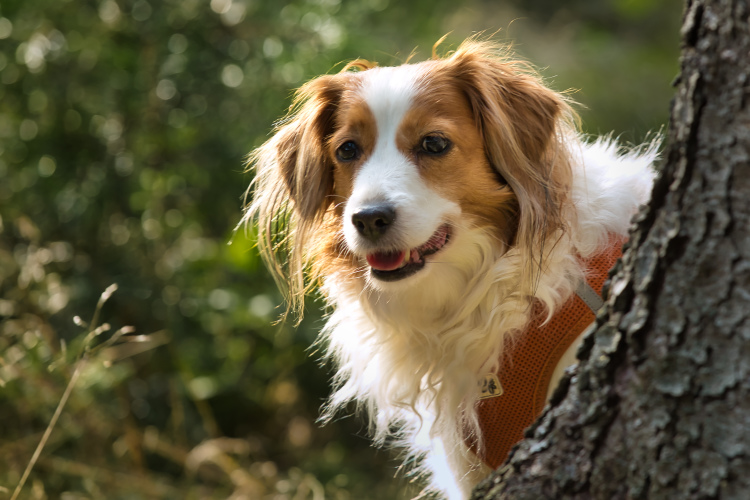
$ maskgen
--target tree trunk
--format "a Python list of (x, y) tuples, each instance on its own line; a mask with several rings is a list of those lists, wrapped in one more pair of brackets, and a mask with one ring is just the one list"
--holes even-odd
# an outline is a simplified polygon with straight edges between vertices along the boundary
[(476, 489), (473, 499), (598, 499), (647, 498), (651, 499), (750, 498), (750, 113), (747, 97), (750, 80), (750, 33), (746, 0), (688, 0), (682, 31), (682, 70), (673, 107), (664, 165), (649, 206), (638, 216), (629, 246), (613, 277), (607, 306), (598, 319), (598, 330), (585, 341), (580, 367), (510, 457), (509, 461)]

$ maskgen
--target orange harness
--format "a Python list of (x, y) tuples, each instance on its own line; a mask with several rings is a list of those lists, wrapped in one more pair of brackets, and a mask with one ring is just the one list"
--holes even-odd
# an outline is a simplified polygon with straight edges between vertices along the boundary
[[(479, 455), (486, 464), (494, 469), (504, 462), (512, 446), (523, 438), (524, 430), (536, 420), (545, 406), (548, 387), (554, 370), (563, 355), (575, 340), (595, 319), (595, 309), (584, 291), (572, 295), (546, 324), (540, 324), (544, 321), (543, 306), (536, 302), (529, 326), (511, 347), (505, 350), (499, 371), (490, 379), (488, 392), (494, 395), (481, 399), (477, 404), (477, 411), (483, 442)], [(609, 271), (622, 254), (622, 245), (627, 239), (613, 236), (604, 251), (582, 262), (586, 271), (586, 290), (595, 292), (598, 300)], [(467, 445), (477, 454), (476, 440), (466, 438)], [(495, 386), (499, 381), (500, 387)]]

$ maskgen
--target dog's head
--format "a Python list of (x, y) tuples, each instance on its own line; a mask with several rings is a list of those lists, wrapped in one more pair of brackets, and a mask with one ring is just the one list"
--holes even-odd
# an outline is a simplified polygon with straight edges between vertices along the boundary
[[(349, 65), (359, 70), (316, 78), (301, 88), (288, 118), (281, 125), (274, 136), (254, 153), (252, 160), (257, 170), (254, 199), (247, 216), (258, 216), (260, 248), (277, 272), (291, 278), (292, 296), (297, 298), (304, 291), (303, 269), (309, 261), (316, 274), (345, 276), (382, 290), (412, 286), (438, 268), (430, 263), (447, 264), (463, 258), (462, 235), (469, 231), (482, 230), (502, 252), (514, 245), (530, 251), (530, 268), (540, 264), (533, 254), (549, 236), (563, 227), (571, 174), (563, 144), (573, 113), (563, 97), (545, 87), (527, 65), (511, 60), (507, 54), (489, 43), (469, 40), (448, 57), (394, 67), (377, 67), (361, 60)], [(278, 249), (289, 254), (288, 269), (279, 263)]]

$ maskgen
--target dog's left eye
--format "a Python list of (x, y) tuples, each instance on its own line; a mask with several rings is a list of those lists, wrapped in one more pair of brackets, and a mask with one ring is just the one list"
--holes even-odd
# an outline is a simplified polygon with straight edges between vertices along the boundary
[(337, 148), (336, 153), (337, 158), (341, 161), (351, 161), (356, 159), (359, 155), (359, 149), (356, 143), (352, 141), (347, 141)]
[(423, 151), (432, 154), (438, 154), (442, 153), (446, 151), (450, 145), (450, 141), (443, 137), (435, 135), (430, 135), (423, 138), (421, 146)]

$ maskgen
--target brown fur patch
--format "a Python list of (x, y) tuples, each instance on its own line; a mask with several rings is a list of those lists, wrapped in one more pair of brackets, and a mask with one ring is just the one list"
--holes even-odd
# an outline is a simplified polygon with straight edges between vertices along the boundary
[[(331, 137), (327, 148), (327, 152), (333, 164), (334, 186), (336, 199), (347, 200), (351, 194), (355, 175), (359, 168), (371, 155), (374, 149), (378, 136), (376, 120), (372, 112), (361, 96), (357, 95), (355, 90), (350, 88), (345, 92), (335, 117), (336, 131)], [(336, 150), (347, 141), (355, 142), (360, 150), (360, 156), (354, 161), (343, 162), (336, 159)]]
[[(445, 198), (457, 202), (465, 214), (472, 216), (474, 224), (478, 227), (492, 227), (497, 238), (506, 243), (511, 243), (516, 229), (517, 202), (511, 189), (501, 181), (488, 160), (484, 142), (468, 101), (454, 77), (442, 71), (435, 71), (441, 63), (424, 63), (428, 68), (413, 106), (407, 113), (399, 128), (397, 142), (399, 149), (417, 165), (421, 176), (429, 186)], [(432, 155), (423, 151), (421, 146), (424, 136), (435, 135), (448, 139), (451, 145), (444, 154)]]
[(526, 248), (539, 248), (542, 242), (552, 234), (566, 228), (565, 213), (568, 204), (572, 174), (564, 135), (574, 128), (571, 123), (575, 115), (563, 97), (543, 85), (538, 77), (526, 63), (511, 60), (493, 52), (494, 45), (471, 40), (466, 42), (449, 58), (438, 62), (442, 72), (452, 76), (468, 99), (476, 124), (482, 135), (489, 161), (509, 183), (517, 197), (520, 211), (518, 237)]

